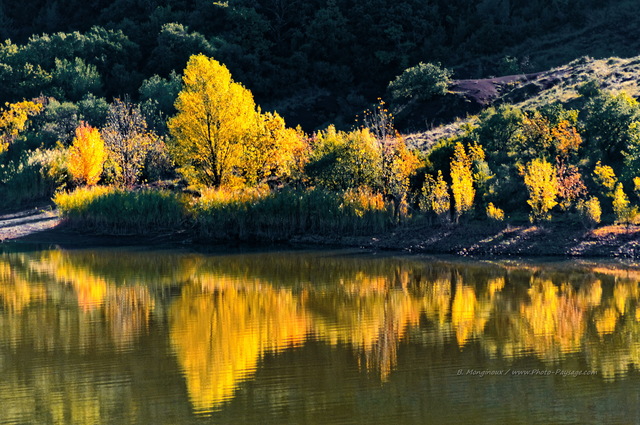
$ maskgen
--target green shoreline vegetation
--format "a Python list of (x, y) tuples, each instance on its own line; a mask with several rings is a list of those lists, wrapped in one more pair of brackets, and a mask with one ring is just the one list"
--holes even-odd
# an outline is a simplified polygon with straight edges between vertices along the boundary
[[(637, 204), (640, 193), (640, 104), (630, 95), (603, 91), (595, 79), (579, 86), (581, 96), (570, 105), (552, 103), (525, 110), (509, 105), (488, 108), (463, 128), (457, 136), (441, 140), (426, 153), (409, 148), (393, 125), (393, 116), (383, 101), (358, 118), (359, 126), (344, 132), (332, 126), (309, 135), (300, 128), (289, 128), (276, 112), (264, 112), (255, 104), (251, 91), (233, 80), (226, 66), (204, 55), (193, 55), (187, 64), (175, 102), (176, 113), (163, 124), (167, 134), (161, 135), (148, 125), (141, 107), (128, 100), (116, 100), (105, 109), (104, 124), (98, 129), (83, 121), (70, 131), (69, 143), (58, 142), (48, 149), (36, 144), (44, 129), (40, 121), (49, 110), (63, 107), (54, 100), (40, 98), (6, 105), (1, 117), (4, 199), (34, 199), (55, 192), (53, 200), (68, 225), (101, 234), (144, 234), (192, 231), (202, 240), (288, 240), (299, 235), (375, 235), (411, 226), (452, 227), (484, 222), (494, 228), (527, 222), (573, 225), (580, 222), (588, 230), (602, 223), (632, 225), (640, 221)], [(440, 92), (449, 84), (450, 73), (437, 65), (410, 68), (389, 85), (403, 97), (432, 90)]]
[[(231, 240), (284, 241), (302, 237), (377, 237), (398, 234), (465, 233), (459, 229), (487, 228), (497, 234), (519, 226), (581, 230), (586, 234), (611, 223), (629, 231), (640, 222), (640, 113), (637, 58), (600, 60), (577, 56), (587, 53), (599, 57), (637, 54), (637, 39), (620, 40), (625, 27), (637, 27), (633, 1), (554, 0), (551, 9), (539, 1), (506, 3), (491, 0), (470, 6), (468, 0), (379, 2), (306, 2), (304, 8), (269, 0), (187, 3), (170, 0), (149, 3), (144, 11), (123, 0), (108, 6), (100, 4), (63, 13), (64, 5), (38, 2), (28, 17), (15, 5), (0, 6), (0, 189), (0, 210), (13, 210), (52, 198), (66, 225), (102, 235), (191, 233), (204, 241)], [(448, 128), (431, 140), (400, 133), (431, 128)], [(488, 91), (471, 100), (465, 97), (473, 85)], [(492, 75), (508, 77), (483, 80), (451, 80)], [(590, 40), (590, 52), (581, 51), (580, 40)], [(569, 63), (542, 74), (531, 72)], [(485, 95), (489, 101), (468, 106)]]

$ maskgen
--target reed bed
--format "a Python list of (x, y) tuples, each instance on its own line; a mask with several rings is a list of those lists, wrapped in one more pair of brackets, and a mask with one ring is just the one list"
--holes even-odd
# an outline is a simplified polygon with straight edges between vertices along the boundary
[(363, 189), (343, 192), (334, 192), (318, 189), (293, 190), (289, 189), (273, 192), (266, 189), (247, 189), (236, 191), (221, 189), (204, 191), (201, 196), (187, 201), (183, 196), (168, 191), (154, 190), (127, 191), (114, 188), (97, 186), (92, 188), (80, 188), (70, 193), (60, 192), (53, 197), (62, 217), (72, 226), (103, 234), (151, 234), (163, 231), (176, 231), (190, 228), (198, 238), (216, 240), (256, 240), (283, 241), (300, 234), (333, 235), (351, 235), (374, 234), (388, 230), (393, 224), (392, 208), (383, 200), (382, 196)]
[(151, 234), (181, 230), (185, 219), (185, 204), (178, 195), (168, 191), (156, 190), (146, 190), (129, 191), (108, 187), (97, 186), (90, 188), (80, 188), (70, 193), (64, 192), (57, 193), (54, 197), (54, 201), (63, 217), (71, 226), (88, 230), (98, 233), (121, 235), (122, 234)]
[(214, 239), (267, 240), (286, 240), (298, 234), (337, 235), (350, 235), (373, 234), (387, 230), (393, 223), (391, 209), (383, 200), (381, 195), (364, 190), (341, 192), (334, 192), (318, 189), (297, 190), (293, 189), (286, 189), (276, 192), (254, 190), (231, 192), (220, 190), (207, 192), (193, 204), (192, 209), (194, 223), (200, 235)]

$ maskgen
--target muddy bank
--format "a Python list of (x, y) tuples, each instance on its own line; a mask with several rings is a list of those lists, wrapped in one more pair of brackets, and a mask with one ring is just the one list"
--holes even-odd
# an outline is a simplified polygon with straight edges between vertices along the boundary
[[(291, 245), (307, 245), (357, 247), (375, 250), (392, 250), (417, 253), (450, 254), (465, 256), (545, 256), (600, 257), (640, 259), (640, 226), (606, 226), (593, 230), (587, 230), (578, 226), (571, 227), (564, 224), (547, 224), (543, 226), (491, 226), (480, 222), (456, 226), (408, 225), (383, 234), (371, 236), (317, 235), (300, 235), (288, 241), (275, 241), (279, 244), (285, 242)], [(9, 214), (0, 215), (0, 241), (5, 242), (45, 245), (72, 248), (104, 246), (157, 245), (212, 245), (235, 246), (235, 241), (212, 241), (201, 238), (195, 233), (187, 230), (170, 233), (160, 233), (145, 235), (104, 235), (86, 232), (66, 226), (51, 207), (45, 206)], [(268, 245), (274, 242), (250, 241), (237, 242), (252, 245)]]
[(321, 237), (310, 235), (296, 238), (294, 242), (305, 243), (356, 246), (373, 249), (390, 249), (418, 253), (441, 254), (450, 254), (466, 256), (551, 256), (574, 257), (599, 257), (640, 259), (640, 226), (606, 226), (593, 230), (576, 227), (567, 229), (566, 225), (524, 226), (513, 226), (495, 227), (477, 224), (453, 227), (412, 226), (398, 229), (391, 233), (372, 237)]

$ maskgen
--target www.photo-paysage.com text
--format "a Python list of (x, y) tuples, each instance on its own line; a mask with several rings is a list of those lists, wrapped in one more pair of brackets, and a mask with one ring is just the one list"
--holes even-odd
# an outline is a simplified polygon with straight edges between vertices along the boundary
[(457, 369), (457, 376), (465, 375), (482, 377), (487, 376), (561, 376), (565, 377), (588, 376), (597, 375), (598, 371), (584, 370), (573, 370), (557, 369), (553, 370), (547, 369), (518, 369), (496, 370), (463, 369), (462, 369)]

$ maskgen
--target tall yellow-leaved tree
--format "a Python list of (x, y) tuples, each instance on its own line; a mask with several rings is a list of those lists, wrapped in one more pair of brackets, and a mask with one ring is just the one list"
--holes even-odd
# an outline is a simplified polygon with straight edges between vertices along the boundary
[(104, 162), (106, 158), (105, 145), (98, 130), (83, 122), (76, 128), (76, 133), (69, 151), (68, 169), (72, 177), (76, 182), (90, 186), (96, 184), (100, 178)]
[(258, 119), (258, 115), (251, 92), (233, 80), (227, 68), (215, 60), (200, 54), (191, 57), (184, 72), (183, 85), (175, 104), (178, 113), (169, 120), (168, 124), (174, 143), (172, 151), (175, 160), (184, 176), (193, 184), (218, 187), (228, 181), (234, 168), (239, 165), (243, 154), (244, 145), (253, 133)]
[(256, 184), (272, 178), (282, 178), (290, 175), (296, 166), (296, 161), (304, 157), (305, 144), (304, 142), (305, 136), (302, 131), (286, 127), (284, 119), (276, 112), (268, 112), (263, 114), (259, 112), (256, 130), (243, 146), (242, 162), (241, 167), (245, 181), (249, 184)]
[(464, 213), (470, 210), (473, 205), (475, 194), (473, 183), (472, 162), (462, 143), (458, 142), (454, 148), (454, 154), (451, 160), (451, 180), (452, 178), (451, 188), (454, 200), (455, 219), (456, 223)]
[(549, 212), (557, 204), (558, 184), (555, 167), (544, 159), (538, 159), (531, 160), (524, 169), (524, 181), (529, 193), (529, 200), (526, 202), (533, 208), (529, 219), (533, 222), (541, 220), (549, 220), (551, 216)]

